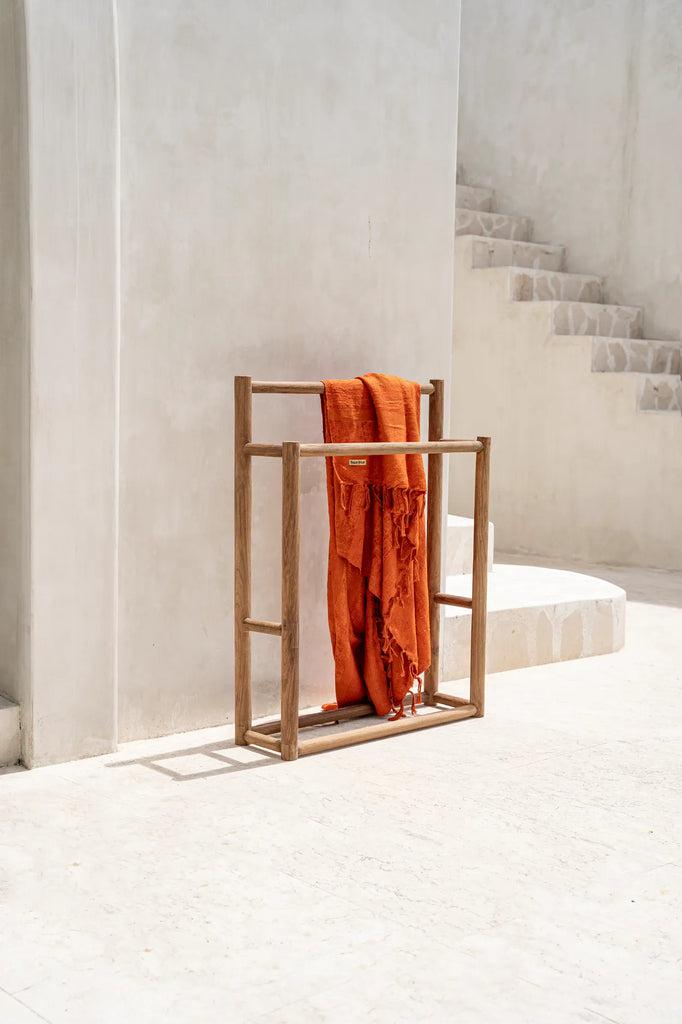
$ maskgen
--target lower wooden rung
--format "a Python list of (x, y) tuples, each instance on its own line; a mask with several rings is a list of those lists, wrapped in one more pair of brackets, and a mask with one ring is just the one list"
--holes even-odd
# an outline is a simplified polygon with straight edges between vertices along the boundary
[(409, 714), (395, 721), (383, 721), (375, 724), (341, 732), (336, 732), (330, 735), (299, 740), (299, 757), (383, 738), (393, 734), (410, 732), (477, 716), (477, 709), (472, 703), (456, 707), (413, 715)]
[[(374, 714), (374, 710), (371, 704), (362, 703), (348, 706), (343, 708), (328, 711), (310, 712), (299, 716), (298, 724), (300, 729), (345, 721)], [(255, 727), (259, 732), (269, 735), (281, 732), (281, 719), (259, 723)]]
[(426, 696), (425, 699), (426, 703), (435, 705), (442, 704), (454, 707), (462, 707), (470, 705), (470, 701), (464, 698), (459, 697), (443, 693), (437, 692), (432, 697)]
[(253, 729), (245, 731), (245, 738), (247, 745), (252, 745), (259, 746), (281, 753), (281, 741), (280, 739)]

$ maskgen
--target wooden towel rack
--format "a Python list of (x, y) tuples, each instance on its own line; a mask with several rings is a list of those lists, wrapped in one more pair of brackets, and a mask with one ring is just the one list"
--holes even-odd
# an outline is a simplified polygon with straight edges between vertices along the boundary
[[(296, 442), (261, 444), (252, 442), (252, 394), (322, 394), (323, 382), (265, 382), (238, 375), (235, 379), (235, 450), (234, 473), (235, 517), (235, 742), (239, 745), (253, 745), (281, 753), (282, 760), (294, 760), (301, 756), (472, 717), (484, 716), (490, 437), (456, 441), (443, 438), (444, 406), (444, 381), (436, 378), (420, 388), (429, 398), (429, 442), (334, 444), (303, 444)], [(424, 676), (424, 701), (433, 711), (321, 736), (298, 738), (301, 728), (351, 720), (375, 714), (369, 703), (300, 715), (299, 708), (299, 644), (300, 458), (379, 454), (423, 453), (428, 455), (427, 526), (427, 563), (432, 654), (431, 664)], [(251, 550), (252, 458), (271, 457), (282, 459), (282, 582), (281, 623), (251, 617)], [(476, 454), (472, 598), (442, 593), (440, 587), (441, 572), (443, 455), (457, 453)], [(440, 604), (471, 609), (471, 651), (469, 699), (440, 693)], [(255, 632), (281, 637), (281, 719), (252, 724), (250, 636)]]

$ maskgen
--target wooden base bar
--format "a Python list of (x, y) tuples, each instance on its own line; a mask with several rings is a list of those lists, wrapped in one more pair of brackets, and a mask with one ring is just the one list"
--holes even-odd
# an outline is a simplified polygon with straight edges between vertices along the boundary
[(299, 756), (305, 756), (387, 737), (391, 735), (411, 732), (476, 716), (478, 713), (475, 705), (467, 704), (461, 707), (424, 714), (408, 715), (395, 721), (383, 721), (377, 724), (325, 736), (299, 740)]
[[(331, 724), (363, 717), (374, 714), (373, 706), (365, 702), (343, 708), (326, 711), (312, 712), (300, 715), (298, 721), (299, 729), (309, 727)], [(277, 719), (257, 724), (257, 729), (266, 734), (278, 733), (281, 728), (281, 720)]]

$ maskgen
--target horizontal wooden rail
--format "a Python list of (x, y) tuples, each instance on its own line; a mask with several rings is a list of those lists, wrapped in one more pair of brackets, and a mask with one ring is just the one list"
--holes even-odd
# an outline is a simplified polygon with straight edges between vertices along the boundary
[[(476, 440), (453, 440), (425, 442), (378, 442), (327, 444), (300, 444), (300, 457), (367, 456), (377, 456), (403, 454), (431, 454), (476, 453), (482, 451), (482, 443)], [(244, 447), (244, 453), (248, 456), (282, 457), (282, 444), (247, 443)]]
[(476, 453), (482, 450), (482, 443), (476, 440), (454, 440), (449, 440), (418, 442), (384, 442), (321, 444), (301, 444), (300, 449), (301, 457), (317, 457), (367, 455), (416, 454), (445, 454), (461, 452), (470, 453)]
[(261, 633), (271, 635), (282, 635), (282, 624), (277, 622), (247, 618), (243, 619), (245, 629), (251, 632)]
[[(325, 391), (323, 381), (303, 382), (297, 381), (289, 382), (267, 381), (251, 381), (251, 387), (252, 393), (281, 394), (321, 394)], [(420, 385), (421, 394), (430, 396), (434, 390), (433, 384)]]
[(275, 737), (263, 733), (257, 730), (249, 729), (245, 733), (246, 744), (251, 744), (259, 746), (281, 753), (281, 740)]
[(434, 601), (438, 604), (472, 609), (472, 599), (464, 597), (442, 593), (438, 593), (434, 595)]
[(335, 732), (330, 735), (299, 740), (299, 756), (307, 755), (383, 738), (389, 735), (414, 731), (477, 716), (477, 709), (472, 703), (455, 708), (414, 715), (408, 715), (395, 721), (386, 721), (345, 732)]
[(244, 445), (244, 454), (247, 456), (254, 456), (282, 458), (282, 444), (276, 444), (248, 443)]

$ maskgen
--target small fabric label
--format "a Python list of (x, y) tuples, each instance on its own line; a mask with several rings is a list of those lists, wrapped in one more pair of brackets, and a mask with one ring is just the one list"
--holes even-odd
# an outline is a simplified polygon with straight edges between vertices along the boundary
[(349, 466), (362, 466), (366, 465), (367, 460), (363, 458), (364, 459), (357, 459), (349, 458)]

